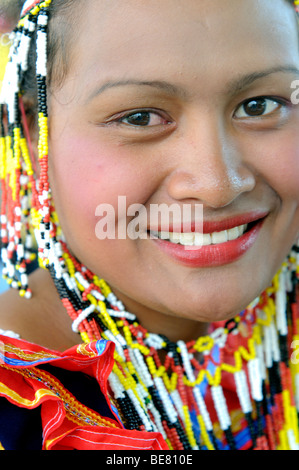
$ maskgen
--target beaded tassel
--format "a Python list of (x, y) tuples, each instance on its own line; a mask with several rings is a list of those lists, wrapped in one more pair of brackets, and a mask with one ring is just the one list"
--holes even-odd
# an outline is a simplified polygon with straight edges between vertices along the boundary
[[(20, 295), (30, 298), (31, 294), (28, 284), (27, 266), (34, 258), (33, 252), (32, 225), (39, 225), (34, 223), (38, 218), (37, 212), (45, 205), (43, 201), (38, 201), (35, 178), (21, 120), (21, 107), (19, 103), (21, 91), (22, 78), (28, 67), (28, 55), (31, 42), (38, 22), (38, 30), (44, 28), (46, 23), (42, 21), (46, 14), (46, 9), (51, 1), (46, 1), (38, 6), (20, 22), (13, 34), (14, 38), (5, 75), (1, 92), (1, 141), (0, 145), (1, 159), (1, 181), (2, 193), (1, 216), (1, 257), (4, 265), (3, 272), (4, 277), (12, 287), (19, 289)], [(37, 70), (42, 70), (44, 83), (46, 79), (46, 58), (44, 54), (37, 64)], [(44, 131), (45, 124), (41, 123), (41, 133), (43, 137), (44, 151), (47, 147), (47, 135)], [(44, 96), (38, 98), (43, 112), (46, 99), (44, 87)], [(4, 126), (4, 104), (6, 108), (8, 124)], [(38, 55), (40, 58), (41, 44), (41, 39), (38, 39)], [(47, 181), (44, 169), (42, 180)], [(37, 13), (42, 12), (39, 20)], [(47, 33), (44, 31), (44, 43)], [(43, 202), (39, 206), (38, 202)]]

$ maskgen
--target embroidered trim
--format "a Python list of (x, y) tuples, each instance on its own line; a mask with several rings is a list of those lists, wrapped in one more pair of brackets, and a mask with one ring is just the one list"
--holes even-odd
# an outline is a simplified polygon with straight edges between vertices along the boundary
[(119, 428), (117, 424), (102, 417), (79, 402), (71, 393), (67, 392), (61, 384), (50, 374), (38, 369), (15, 369), (1, 364), (1, 367), (7, 370), (18, 373), (24, 377), (36, 380), (43, 383), (47, 388), (38, 390), (35, 395), (37, 398), (31, 402), (28, 400), (23, 398), (4, 384), (0, 382), (0, 395), (4, 394), (12, 399), (13, 401), (31, 408), (35, 406), (44, 396), (49, 395), (57, 397), (62, 401), (66, 414), (68, 419), (77, 424), (83, 425)]

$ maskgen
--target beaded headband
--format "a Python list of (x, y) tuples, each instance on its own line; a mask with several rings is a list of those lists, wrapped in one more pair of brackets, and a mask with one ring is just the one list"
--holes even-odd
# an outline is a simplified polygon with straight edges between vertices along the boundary
[(43, 3), (43, 0), (26, 0), (23, 6), (21, 13), (21, 18), (25, 16), (27, 14), (36, 6), (41, 3)]

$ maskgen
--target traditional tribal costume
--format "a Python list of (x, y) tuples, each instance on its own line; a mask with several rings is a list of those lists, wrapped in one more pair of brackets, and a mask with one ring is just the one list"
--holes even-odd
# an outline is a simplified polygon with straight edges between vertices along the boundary
[[(243, 312), (231, 321), (211, 325), (210, 334), (186, 344), (182, 340), (174, 344), (165, 337), (146, 331), (138, 322), (136, 316), (128, 312), (102, 279), (97, 277), (71, 255), (62, 234), (52, 201), (48, 178), (47, 79), (47, 36), (48, 14), (52, 0), (25, 2), (21, 20), (13, 34), (14, 40), (1, 94), (0, 172), (2, 189), (1, 214), (1, 257), (4, 265), (3, 274), (11, 286), (18, 289), (21, 296), (30, 297), (27, 269), (33, 258), (33, 233), (38, 246), (39, 265), (50, 272), (62, 302), (73, 322), (73, 331), (80, 333), (83, 343), (64, 353), (52, 351), (6, 335), (0, 336), (3, 346), (0, 350), (0, 440), (2, 448), (87, 449), (215, 450), (220, 449), (299, 449), (299, 348), (297, 290), (299, 274), (299, 248), (295, 246), (268, 289)], [(22, 83), (28, 67), (29, 47), (35, 39), (37, 55), (36, 72), (38, 90), (39, 154), (40, 176), (37, 180), (33, 166), (22, 107)], [(8, 117), (8, 126), (4, 122), (4, 111)], [(166, 360), (161, 362), (162, 349)], [(299, 0), (294, 4), (299, 10)]]

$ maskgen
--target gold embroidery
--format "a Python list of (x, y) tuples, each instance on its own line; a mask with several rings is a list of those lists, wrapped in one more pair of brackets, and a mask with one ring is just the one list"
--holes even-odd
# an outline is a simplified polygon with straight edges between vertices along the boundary
[(27, 353), (20, 349), (10, 344), (5, 343), (4, 346), (4, 352), (7, 353), (12, 353), (24, 360), (37, 360), (47, 358), (52, 359), (58, 357), (54, 355), (53, 354), (44, 352), (45, 351), (37, 352), (29, 352)]
[(11, 398), (16, 402), (24, 405), (29, 408), (35, 406), (45, 395), (59, 397), (63, 403), (68, 419), (77, 424), (95, 426), (119, 428), (118, 424), (109, 421), (95, 412), (91, 410), (76, 400), (74, 396), (67, 392), (57, 380), (49, 374), (39, 369), (15, 369), (1, 364), (0, 366), (6, 369), (20, 374), (23, 376), (41, 381), (46, 388), (42, 388), (37, 391), (35, 396), (35, 400), (31, 401), (22, 397), (13, 390), (9, 389), (5, 384), (0, 383), (0, 391)]

